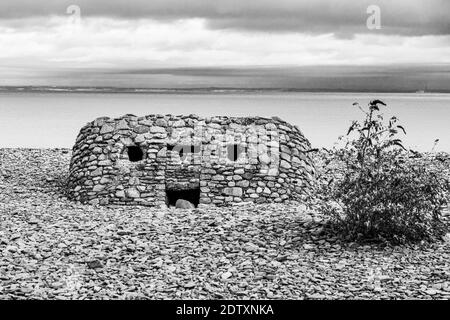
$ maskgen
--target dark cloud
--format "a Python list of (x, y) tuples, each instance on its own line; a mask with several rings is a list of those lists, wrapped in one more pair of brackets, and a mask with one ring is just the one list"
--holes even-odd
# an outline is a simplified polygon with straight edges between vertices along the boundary
[[(136, 0), (132, 1), (112, 0), (2, 0), (0, 4), (0, 19), (12, 19), (54, 15), (65, 15), (68, 5), (78, 5), (81, 9), (82, 16), (104, 16), (128, 19), (150, 18), (161, 20), (166, 20), (190, 18), (206, 18), (210, 28), (271, 32), (334, 33), (343, 36), (367, 32), (407, 35), (435, 35), (450, 34), (450, 20), (448, 16), (450, 9), (450, 0), (398, 0), (394, 1), (386, 0), (316, 0), (312, 1), (294, 0), (153, 0)], [(378, 5), (381, 11), (382, 30), (371, 31), (366, 28), (366, 21), (369, 15), (366, 11), (369, 5)]]

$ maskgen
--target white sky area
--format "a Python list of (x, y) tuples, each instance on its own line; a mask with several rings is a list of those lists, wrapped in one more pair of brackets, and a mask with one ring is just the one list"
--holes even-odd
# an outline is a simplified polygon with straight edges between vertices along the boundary
[[(292, 1), (203, 1), (199, 0), (185, 1), (177, 0), (159, 1), (78, 1), (80, 19), (74, 12), (67, 14), (66, 10), (74, 1), (53, 1), (2, 0), (0, 7), (0, 71), (3, 76), (2, 84), (17, 84), (22, 79), (47, 76), (52, 73), (70, 70), (89, 70), (93, 68), (108, 70), (133, 70), (157, 68), (280, 66), (430, 64), (450, 64), (450, 26), (449, 22), (450, 1), (433, 0), (385, 1), (350, 1), (346, 0)], [(381, 30), (368, 30), (365, 21), (371, 15), (366, 12), (367, 6), (374, 3), (380, 6)]]

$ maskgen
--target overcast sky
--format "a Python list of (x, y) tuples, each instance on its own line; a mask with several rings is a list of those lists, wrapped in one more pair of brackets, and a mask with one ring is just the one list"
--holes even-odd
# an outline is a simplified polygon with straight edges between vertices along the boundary
[[(62, 84), (94, 83), (92, 79), (97, 79), (96, 85), (110, 84), (104, 74), (120, 74), (125, 84), (131, 76), (136, 79), (145, 74), (154, 74), (154, 68), (176, 69), (205, 68), (218, 71), (213, 76), (219, 76), (223, 68), (243, 69), (254, 68), (277, 68), (331, 65), (335, 66), (414, 65), (450, 65), (450, 0), (310, 0), (148, 0), (0, 0), (0, 59), (1, 85), (42, 84)], [(366, 10), (371, 4), (380, 7), (381, 29), (368, 30), (366, 22), (370, 15)], [(68, 74), (74, 82), (67, 81)], [(81, 10), (77, 20), (77, 8)]]

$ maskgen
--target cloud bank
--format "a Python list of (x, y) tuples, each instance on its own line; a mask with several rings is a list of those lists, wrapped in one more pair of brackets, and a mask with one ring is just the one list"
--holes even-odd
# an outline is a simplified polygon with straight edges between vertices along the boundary
[(376, 5), (380, 7), (382, 20), (382, 27), (378, 33), (394, 34), (411, 36), (428, 35), (443, 35), (450, 34), (450, 20), (448, 16), (450, 9), (450, 1), (444, 0), (341, 0), (337, 1), (333, 0), (222, 0), (215, 1), (207, 0), (137, 0), (131, 1), (110, 0), (2, 0), (0, 4), (0, 18), (7, 19), (20, 19), (53, 15), (65, 15), (67, 7), (71, 5), (80, 6), (82, 17), (103, 17), (118, 18), (128, 20), (146, 18), (156, 20), (174, 20), (200, 18), (205, 20), (209, 28), (259, 31), (268, 32), (335, 33), (339, 35), (348, 36), (358, 33), (367, 33), (366, 22), (368, 15), (366, 11), (369, 5)]
[[(171, 68), (177, 68), (177, 75), (169, 74), (164, 75), (168, 85), (182, 86), (184, 81), (178, 72), (189, 74), (188, 68), (243, 68), (249, 72), (249, 67), (324, 66), (355, 66), (417, 64), (450, 64), (450, 27), (449, 22), (450, 0), (317, 0), (311, 1), (293, 0), (172, 0), (1, 0), (0, 5), (0, 84), (41, 83), (47, 77), (60, 81), (75, 76), (81, 83), (97, 76), (105, 82), (104, 73), (127, 70), (128, 80), (145, 76), (132, 70)], [(369, 5), (378, 5), (381, 11), (381, 30), (369, 30), (365, 24), (369, 15), (366, 10)], [(74, 5), (80, 7), (80, 20), (76, 19), (75, 11), (67, 12), (67, 8)], [(244, 78), (241, 74), (232, 76), (235, 83)], [(224, 78), (223, 70), (210, 76)], [(203, 83), (207, 83), (208, 75), (201, 75)], [(269, 73), (270, 78), (281, 80), (277, 75)], [(254, 78), (248, 76), (249, 86)], [(279, 71), (281, 76), (287, 75), (285, 71)], [(145, 79), (151, 77), (147, 71)]]

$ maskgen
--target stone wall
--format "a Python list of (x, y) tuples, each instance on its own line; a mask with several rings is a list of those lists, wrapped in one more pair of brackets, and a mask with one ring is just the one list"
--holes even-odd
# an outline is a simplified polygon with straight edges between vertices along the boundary
[[(73, 149), (68, 185), (70, 197), (77, 201), (94, 204), (138, 204), (156, 206), (165, 206), (168, 202), (167, 191), (178, 191), (200, 189), (198, 203), (221, 205), (245, 201), (260, 203), (269, 202), (284, 202), (292, 200), (300, 201), (303, 196), (308, 193), (314, 174), (314, 167), (308, 152), (310, 145), (299, 129), (276, 117), (270, 119), (258, 117), (246, 118), (237, 118), (220, 116), (207, 118), (196, 116), (151, 115), (143, 117), (127, 115), (116, 119), (98, 118), (81, 129)], [(141, 150), (143, 159), (133, 162), (130, 153), (137, 150), (138, 155)]]

